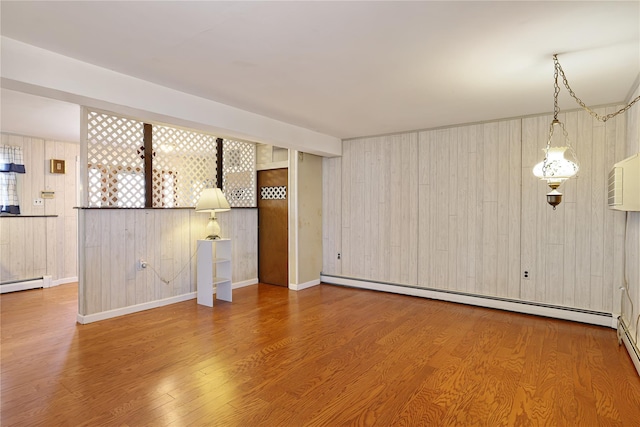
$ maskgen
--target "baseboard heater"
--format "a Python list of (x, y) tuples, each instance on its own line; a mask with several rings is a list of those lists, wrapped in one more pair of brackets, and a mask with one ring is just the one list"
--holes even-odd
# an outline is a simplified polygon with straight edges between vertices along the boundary
[(51, 286), (51, 276), (42, 276), (33, 278), (14, 281), (0, 283), (0, 294), (24, 290), (43, 288), (47, 288)]
[(580, 309), (506, 298), (465, 293), (457, 291), (445, 290), (392, 283), (366, 280), (341, 276), (321, 274), (321, 281), (324, 283), (399, 294), (413, 296), (496, 309), (580, 322), (613, 328), (617, 328), (617, 321), (611, 313)]

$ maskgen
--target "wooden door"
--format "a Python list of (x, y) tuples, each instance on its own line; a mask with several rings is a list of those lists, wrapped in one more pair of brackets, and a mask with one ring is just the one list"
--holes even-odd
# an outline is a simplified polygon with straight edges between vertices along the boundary
[(260, 282), (270, 284), (288, 287), (288, 169), (275, 169), (273, 170), (258, 171), (257, 183), (258, 187), (258, 248), (259, 252), (258, 263), (258, 276)]

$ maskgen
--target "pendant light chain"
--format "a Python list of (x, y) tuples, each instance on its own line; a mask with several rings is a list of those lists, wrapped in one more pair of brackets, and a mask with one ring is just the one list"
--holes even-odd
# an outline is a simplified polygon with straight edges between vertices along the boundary
[[(560, 71), (559, 64), (556, 60), (555, 62), (554, 71), (554, 106), (553, 121), (550, 123), (549, 132), (545, 154), (548, 152), (553, 134), (554, 129), (554, 125), (560, 124), (564, 131), (565, 137), (568, 137), (566, 130), (564, 129), (564, 125), (559, 121), (558, 116), (560, 111), (558, 103), (558, 96), (560, 91), (560, 87), (558, 83), (559, 69)], [(556, 57), (554, 54), (554, 60)], [(546, 161), (546, 155), (545, 158)]]
[[(558, 103), (558, 96), (560, 91), (560, 87), (558, 83), (558, 78), (559, 74), (562, 70), (558, 61), (556, 55), (554, 55), (554, 121), (558, 121), (558, 115), (560, 111)], [(564, 77), (564, 72), (563, 75)]]
[[(564, 124), (558, 118), (560, 111), (558, 100), (560, 90), (559, 77), (561, 76), (564, 85), (570, 94), (582, 108), (586, 110), (593, 117), (600, 121), (604, 122), (626, 111), (637, 102), (640, 101), (640, 95), (625, 107), (614, 113), (605, 116), (601, 116), (587, 106), (575, 93), (571, 88), (555, 53), (553, 57), (554, 65), (554, 98), (553, 119), (550, 124), (548, 137), (546, 146), (543, 150), (545, 154), (544, 159), (533, 167), (533, 175), (545, 181), (552, 190), (546, 195), (547, 201), (555, 210), (562, 200), (562, 195), (558, 190), (559, 186), (568, 179), (576, 176), (580, 169), (577, 154), (571, 144)], [(565, 146), (551, 147), (554, 129), (557, 124), (561, 128), (564, 138)], [(566, 154), (571, 154), (568, 159)]]
[(625, 107), (614, 113), (609, 114), (605, 116), (601, 116), (587, 106), (575, 93), (571, 88), (568, 82), (568, 80), (559, 62), (556, 54), (554, 54), (553, 58), (555, 66), (556, 88), (554, 110), (554, 119), (557, 118), (558, 107), (557, 104), (557, 97), (559, 89), (557, 83), (558, 71), (562, 77), (563, 83), (569, 93), (583, 109), (587, 111), (593, 117), (600, 121), (604, 122), (620, 114), (625, 112), (640, 100), (640, 96), (637, 97), (628, 104)]
[(545, 150), (545, 156), (542, 169), (544, 174), (546, 175), (548, 166), (549, 156), (549, 152), (554, 131), (554, 126), (559, 125), (562, 130), (567, 148), (571, 153), (575, 161), (574, 163), (579, 167), (577, 156), (568, 136), (568, 133), (563, 122), (561, 122), (558, 118), (560, 111), (558, 103), (558, 97), (560, 89), (558, 78), (561, 73), (565, 81), (564, 74), (556, 55), (554, 55), (554, 110), (553, 119), (549, 127), (549, 133)]
[[(554, 110), (553, 119), (549, 127), (549, 134), (547, 139), (547, 143), (544, 151), (545, 155), (542, 168), (543, 174), (546, 174), (547, 169), (548, 155), (553, 134), (554, 130), (554, 124), (560, 123), (558, 119), (558, 115), (560, 111), (558, 103), (558, 97), (560, 89), (558, 82), (558, 63), (556, 62), (554, 66)], [(555, 54), (554, 57), (555, 60)]]

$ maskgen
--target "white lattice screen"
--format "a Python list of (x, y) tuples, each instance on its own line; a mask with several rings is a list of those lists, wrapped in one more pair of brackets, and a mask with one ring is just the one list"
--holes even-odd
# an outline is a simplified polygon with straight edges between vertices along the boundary
[[(144, 126), (143, 122), (106, 113), (88, 110), (88, 207), (145, 207)], [(195, 207), (202, 189), (216, 186), (217, 166), (217, 145), (215, 136), (161, 125), (152, 125), (153, 152), (152, 195), (153, 207)], [(223, 191), (232, 207), (256, 207), (255, 170), (256, 148), (254, 143), (223, 140)]]
[(144, 179), (144, 161), (141, 155), (143, 151), (144, 129), (143, 122), (94, 111), (88, 111), (88, 206), (93, 207), (105, 207), (109, 206), (128, 207), (144, 207), (145, 192)]
[(159, 125), (153, 125), (153, 144), (157, 154), (153, 161), (153, 207), (188, 207), (195, 206), (200, 194), (204, 188), (215, 186), (216, 178), (216, 137), (206, 134)]
[(286, 186), (271, 186), (267, 187), (260, 187), (260, 196), (262, 200), (286, 200)]
[(256, 147), (254, 143), (229, 140), (225, 139), (223, 142), (223, 191), (231, 207), (256, 207), (255, 178)]

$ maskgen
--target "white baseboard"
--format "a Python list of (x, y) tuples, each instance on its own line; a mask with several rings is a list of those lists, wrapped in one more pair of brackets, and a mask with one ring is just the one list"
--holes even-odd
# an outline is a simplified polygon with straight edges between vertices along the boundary
[(78, 282), (78, 280), (77, 276), (75, 277), (70, 277), (54, 280), (51, 283), (50, 287), (58, 286), (61, 285), (69, 283)]
[(254, 285), (259, 283), (258, 277), (253, 279), (251, 279), (239, 282), (232, 283), (232, 289), (236, 289), (248, 286)]
[(81, 324), (85, 324), (108, 319), (147, 310), (185, 301), (196, 298), (196, 292), (192, 292), (190, 293), (184, 294), (172, 297), (120, 308), (97, 313), (88, 315), (77, 314), (77, 322)]
[(315, 286), (319, 285), (322, 281), (319, 279), (315, 279), (311, 281), (310, 281), (300, 284), (294, 284), (290, 283), (288, 287), (289, 289), (298, 291), (301, 290), (309, 288)]
[(52, 276), (44, 276), (41, 278), (37, 278), (37, 279), (21, 281), (12, 283), (2, 284), (0, 287), (0, 294), (19, 291), (26, 290), (34, 289), (47, 288), (51, 287), (52, 280)]
[(387, 283), (375, 282), (338, 276), (321, 275), (322, 282), (329, 284), (341, 285), (358, 288), (427, 298), (470, 305), (548, 317), (614, 328), (617, 328), (617, 320), (609, 313), (584, 310), (525, 301), (504, 299), (487, 296), (467, 294), (457, 292), (413, 287)]
[(625, 323), (621, 320), (619, 329), (618, 334), (624, 344), (629, 355), (639, 375), (640, 375), (640, 351), (636, 345), (635, 347), (631, 340), (630, 333)]
[[(137, 312), (160, 307), (167, 305), (185, 301), (192, 299), (196, 299), (197, 295), (196, 291), (189, 293), (168, 298), (135, 305), (88, 315), (77, 315), (77, 322), (81, 324), (85, 324), (108, 319)], [(236, 289), (256, 284), (257, 284), (259, 279), (255, 278), (239, 282), (232, 283), (232, 289)], [(215, 295), (215, 288), (213, 292)]]

